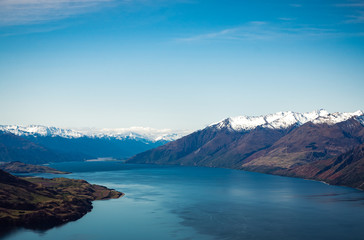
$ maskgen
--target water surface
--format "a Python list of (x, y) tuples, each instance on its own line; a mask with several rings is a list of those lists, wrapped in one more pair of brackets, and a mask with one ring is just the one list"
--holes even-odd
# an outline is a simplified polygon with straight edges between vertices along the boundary
[[(103, 185), (126, 193), (124, 198), (93, 202), (94, 210), (78, 220), (43, 232), (19, 229), (1, 238), (6, 240), (25, 239), (79, 240), (108, 239), (221, 239), (349, 239), (364, 239), (364, 192), (349, 188), (327, 185), (319, 182), (225, 169), (167, 166), (139, 165), (124, 164), (120, 162), (54, 163), (50, 166), (61, 170), (74, 172), (66, 177), (84, 179), (92, 183)], [(53, 177), (55, 175), (43, 174), (40, 176)]]

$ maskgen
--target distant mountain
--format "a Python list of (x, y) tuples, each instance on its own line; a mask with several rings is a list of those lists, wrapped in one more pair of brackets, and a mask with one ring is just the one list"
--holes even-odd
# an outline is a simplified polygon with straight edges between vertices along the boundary
[(104, 157), (110, 157), (120, 159), (124, 159), (139, 153), (164, 144), (181, 136), (185, 131), (174, 133), (170, 130), (166, 129), (159, 130), (157, 129), (137, 127), (126, 129), (122, 128), (118, 129), (86, 129), (78, 130), (66, 129), (36, 125), (25, 126), (9, 125), (0, 125), (0, 161), (21, 161), (27, 163), (40, 163), (60, 161), (78, 161), (88, 159)]
[(148, 142), (153, 142), (164, 141), (166, 142), (176, 140), (190, 132), (186, 130), (176, 131), (175, 132), (169, 129), (157, 129), (145, 127), (117, 128), (113, 129), (107, 128), (102, 129), (90, 128), (68, 129), (38, 125), (21, 126), (17, 125), (0, 125), (0, 131), (9, 132), (19, 136), (48, 137), (59, 137), (69, 139), (85, 138), (104, 139), (131, 140), (143, 141)]
[(0, 132), (0, 162), (5, 162), (20, 161), (26, 163), (40, 164), (50, 162), (73, 161), (80, 161), (85, 159), (89, 159), (91, 156), (83, 154), (78, 153), (78, 154), (61, 153), (47, 148), (22, 137), (6, 132)]
[(301, 166), (320, 160), (330, 159), (346, 152), (364, 143), (364, 114), (361, 110), (353, 113), (328, 113), (325, 109), (307, 113), (281, 112), (265, 116), (253, 117), (239, 116), (241, 117), (228, 118), (177, 140), (156, 148), (136, 155), (127, 162), (136, 163), (170, 164), (200, 166), (234, 168), (267, 173), (274, 173)]

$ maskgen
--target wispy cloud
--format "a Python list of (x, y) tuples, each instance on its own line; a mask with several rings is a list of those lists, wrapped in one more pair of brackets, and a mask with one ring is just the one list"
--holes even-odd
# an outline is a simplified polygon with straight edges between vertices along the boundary
[(114, 0), (0, 0), (0, 25), (15, 25), (28, 24), (41, 23), (47, 21), (61, 19), (80, 14), (96, 10), (100, 8), (115, 2)]
[(239, 28), (228, 28), (230, 29), (225, 29), (217, 32), (213, 32), (199, 35), (194, 36), (185, 38), (181, 38), (177, 40), (180, 41), (186, 41), (184, 42), (192, 41), (196, 41), (212, 39), (219, 39), (224, 38), (222, 39), (234, 38), (234, 35), (241, 29)]
[(291, 7), (298, 8), (302, 7), (302, 4), (290, 4)]
[[(207, 33), (189, 37), (176, 39), (179, 41), (184, 42), (204, 41), (209, 40), (271, 40), (293, 38), (305, 39), (309, 38), (311, 39), (328, 38), (348, 36), (348, 33), (343, 33), (331, 28), (324, 28), (305, 26), (293, 26), (289, 24), (285, 24), (279, 25), (266, 22), (250, 22), (241, 26), (233, 28), (229, 28), (214, 32)], [(350, 34), (353, 36), (362, 36), (362, 33)]]
[(53, 26), (42, 26), (32, 27), (24, 29), (25, 28), (17, 29), (12, 29), (12, 31), (8, 31), (3, 33), (0, 33), (0, 37), (5, 37), (21, 35), (34, 34), (41, 33), (45, 33), (54, 31), (66, 28), (69, 25), (57, 25)]
[(349, 23), (364, 23), (364, 11), (359, 11), (354, 15), (346, 16), (349, 18), (344, 22)]
[(364, 1), (359, 1), (355, 2), (347, 3), (335, 4), (335, 6), (340, 7), (364, 7)]
[(334, 5), (337, 7), (342, 7), (349, 8), (353, 9), (353, 14), (346, 16), (348, 18), (343, 22), (346, 23), (364, 23), (364, 1), (362, 0), (357, 0), (359, 1), (348, 2)]
[(278, 18), (279, 20), (286, 21), (293, 21), (296, 19), (294, 18), (280, 17), (282, 18)]

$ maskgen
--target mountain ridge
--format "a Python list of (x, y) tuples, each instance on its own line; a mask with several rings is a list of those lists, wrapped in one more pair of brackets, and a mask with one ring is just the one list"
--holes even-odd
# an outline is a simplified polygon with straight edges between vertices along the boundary
[[(318, 161), (322, 161), (339, 156), (364, 143), (364, 114), (361, 110), (353, 113), (330, 113), (320, 110), (305, 114), (311, 116), (301, 120), (297, 117), (292, 118), (294, 112), (282, 112), (270, 115), (269, 125), (262, 117), (240, 117), (241, 122), (231, 124), (231, 117), (200, 130), (196, 131), (186, 136), (161, 146), (133, 156), (127, 162), (134, 163), (169, 164), (229, 168), (283, 175), (283, 172)], [(279, 122), (283, 124), (270, 124)]]
[(71, 129), (33, 125), (24, 126), (14, 125), (0, 125), (0, 161), (21, 161), (25, 163), (41, 164), (47, 162), (70, 161), (81, 161), (89, 159), (109, 157), (107, 158), (126, 159), (136, 154), (161, 145), (178, 138), (184, 135), (188, 131), (178, 131), (174, 132), (169, 129), (157, 129), (141, 127), (110, 129), (92, 129), (88, 128), (78, 129)]
[(351, 113), (347, 112), (339, 113), (341, 112), (330, 113), (323, 109), (310, 112), (303, 113), (288, 111), (283, 112), (279, 112), (271, 114), (258, 116), (244, 116), (230, 117), (216, 123), (210, 124), (209, 127), (224, 128), (228, 128), (232, 130), (238, 131), (242, 131), (251, 130), (259, 126), (267, 128), (280, 129), (284, 128), (288, 128), (295, 124), (302, 125), (308, 122), (311, 122), (315, 124), (326, 123), (330, 125), (345, 121), (355, 116), (363, 125), (364, 123), (364, 113), (361, 109)]

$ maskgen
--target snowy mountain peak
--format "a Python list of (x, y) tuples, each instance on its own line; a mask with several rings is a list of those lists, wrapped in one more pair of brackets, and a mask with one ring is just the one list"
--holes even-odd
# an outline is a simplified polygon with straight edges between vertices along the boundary
[(210, 127), (215, 127), (219, 129), (226, 128), (236, 131), (246, 131), (251, 130), (259, 126), (267, 128), (278, 129), (282, 129), (287, 128), (295, 124), (301, 125), (308, 122), (311, 122), (315, 124), (321, 124), (325, 123), (330, 125), (345, 121), (353, 117), (357, 117), (355, 118), (364, 125), (364, 112), (360, 110), (352, 113), (330, 113), (323, 109), (305, 113), (300, 113), (289, 111), (283, 112), (279, 112), (263, 116), (240, 116), (228, 118), (217, 123), (210, 125)]
[(38, 136), (53, 136), (51, 137), (57, 136), (67, 138), (76, 138), (84, 136), (80, 133), (76, 131), (69, 129), (65, 129), (53, 127), (49, 127), (40, 125), (30, 125), (26, 126), (12, 125), (0, 125), (0, 131), (10, 132), (16, 135), (21, 136), (37, 135)]
[(83, 137), (98, 138), (113, 138), (121, 140), (125, 139), (146, 140), (154, 142), (159, 141), (172, 141), (177, 139), (191, 132), (185, 130), (177, 131), (173, 131), (169, 129), (157, 129), (146, 127), (140, 127), (122, 128), (110, 129), (106, 128), (102, 129), (89, 128), (75, 129), (67, 129), (37, 125), (20, 126), (18, 125), (0, 125), (0, 131), (9, 132), (19, 136), (43, 136), (69, 138), (79, 138)]

